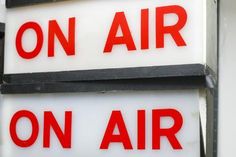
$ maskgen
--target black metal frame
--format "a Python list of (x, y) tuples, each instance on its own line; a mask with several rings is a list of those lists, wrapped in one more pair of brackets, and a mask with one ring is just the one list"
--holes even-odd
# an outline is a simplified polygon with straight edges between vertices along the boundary
[(24, 6), (37, 4), (42, 3), (53, 2), (62, 1), (66, 1), (64, 0), (6, 0), (6, 7), (9, 8)]
[(4, 41), (5, 29), (5, 25), (4, 23), (0, 23), (0, 84), (2, 84), (3, 74), (3, 69), (4, 55)]
[[(206, 142), (207, 140), (207, 145), (206, 156), (209, 157), (217, 157), (218, 155), (217, 149), (218, 145), (218, 106), (219, 86), (219, 53), (220, 49), (219, 45), (219, 41), (220, 37), (219, 38), (220, 30), (220, 0), (215, 0), (215, 3), (217, 3), (217, 24), (216, 22), (217, 28), (217, 36), (216, 34), (217, 42), (217, 50), (216, 54), (213, 52), (209, 54), (214, 56), (208, 56), (216, 58), (215, 63), (214, 65), (217, 66), (211, 69), (209, 76), (211, 78), (213, 86), (207, 91), (207, 137)], [(215, 70), (211, 70), (213, 69), (215, 69)]]
[(0, 22), (0, 38), (2, 38), (4, 34), (5, 30), (5, 24)]
[(200, 64), (190, 64), (188, 65), (180, 65), (153, 67), (142, 67), (134, 68), (114, 69), (93, 70), (81, 71), (56, 72), (48, 73), (39, 73), (19, 74), (3, 75), (3, 79), (4, 83), (1, 90), (2, 94), (13, 94), (36, 93), (80, 92), (108, 91), (117, 90), (157, 90), (180, 89), (190, 89), (205, 88), (207, 87), (206, 76), (209, 73), (205, 66)]
[(94, 92), (117, 91), (121, 91), (128, 90), (126, 91), (145, 90), (153, 90), (188, 89), (193, 89), (206, 88), (205, 76), (199, 76), (197, 77), (183, 77), (163, 78), (141, 79), (118, 80), (95, 81), (72, 82), (64, 82), (66, 83), (60, 82), (48, 83), (16, 84), (3, 84), (1, 90), (2, 94), (15, 94), (36, 93), (57, 93), (80, 92)]
[(3, 77), (4, 82), (17, 84), (24, 83), (29, 83), (52, 82), (64, 82), (87, 81), (110, 80), (138, 79), (164, 78), (193, 77), (205, 76), (206, 74), (205, 66), (200, 64), (188, 64), (186, 65), (181, 65), (159, 66), (148, 67), (126, 68), (112, 69), (90, 70), (73, 71), (55, 72), (36, 73), (14, 74), (4, 74), (4, 79)]

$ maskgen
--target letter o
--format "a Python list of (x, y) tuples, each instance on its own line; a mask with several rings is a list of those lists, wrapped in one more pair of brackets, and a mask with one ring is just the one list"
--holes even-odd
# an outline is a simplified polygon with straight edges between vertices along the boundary
[[(18, 31), (16, 37), (16, 48), (18, 53), (22, 58), (27, 59), (31, 59), (37, 56), (40, 52), (43, 45), (43, 33), (41, 28), (40, 25), (35, 22), (28, 22), (24, 24), (23, 24)], [(33, 29), (35, 32), (37, 36), (37, 42), (36, 46), (34, 50), (28, 52), (23, 49), (22, 42), (22, 37), (25, 31), (29, 29)]]
[[(36, 117), (32, 112), (24, 110), (21, 110), (14, 114), (14, 115), (11, 120), (10, 125), (10, 134), (13, 141), (17, 146), (22, 147), (29, 147), (34, 144), (38, 136), (39, 130), (39, 126), (38, 121)], [(32, 125), (32, 133), (30, 137), (26, 140), (23, 140), (19, 138), (17, 134), (16, 127), (17, 123), (20, 118), (28, 118), (30, 121)]]

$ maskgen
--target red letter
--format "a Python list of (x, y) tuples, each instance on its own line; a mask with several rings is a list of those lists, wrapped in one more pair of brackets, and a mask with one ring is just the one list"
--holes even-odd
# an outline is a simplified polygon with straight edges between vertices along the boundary
[(57, 37), (65, 51), (68, 56), (75, 55), (75, 18), (69, 18), (69, 23), (68, 38), (68, 42), (66, 39), (56, 20), (53, 20), (49, 21), (48, 44), (48, 56), (53, 58), (55, 49), (54, 46), (55, 36), (57, 36)]
[[(117, 12), (115, 16), (109, 33), (106, 44), (104, 49), (104, 53), (109, 53), (111, 52), (114, 45), (126, 44), (128, 50), (130, 51), (132, 50), (136, 50), (136, 49), (131, 33), (125, 16), (124, 12)], [(116, 36), (120, 26), (123, 36), (118, 37)]]
[[(110, 143), (113, 142), (119, 142), (123, 143), (124, 148), (127, 149), (133, 149), (131, 144), (130, 140), (122, 115), (120, 111), (113, 111), (108, 124), (106, 131), (101, 144), (100, 149), (108, 149)], [(117, 126), (120, 134), (118, 135), (114, 135), (113, 133), (115, 129), (116, 125)]]
[(138, 129), (138, 135), (137, 139), (138, 143), (138, 149), (140, 150), (145, 149), (146, 141), (146, 124), (145, 119), (146, 121), (145, 114), (145, 110), (141, 110), (139, 111), (138, 112), (138, 125), (137, 123)]
[[(39, 125), (36, 117), (32, 112), (23, 110), (21, 111), (17, 111), (19, 112), (15, 113), (11, 120), (10, 125), (10, 134), (13, 141), (17, 146), (22, 147), (29, 147), (34, 144), (38, 136), (39, 129)], [(17, 136), (16, 126), (19, 119), (22, 119), (20, 118), (25, 118), (29, 119), (32, 125), (32, 133), (30, 137), (27, 140), (23, 140), (19, 139), (18, 134)]]
[(67, 111), (66, 113), (65, 111), (65, 120), (64, 131), (64, 135), (54, 116), (52, 113), (53, 112), (45, 112), (44, 115), (44, 130), (43, 147), (45, 148), (49, 148), (50, 146), (50, 127), (52, 127), (61, 144), (63, 148), (71, 148), (71, 134), (72, 116), (72, 112)]
[(141, 11), (141, 48), (142, 50), (150, 48), (149, 47), (149, 9), (144, 9), (142, 10)]
[[(40, 53), (43, 43), (43, 33), (41, 28), (40, 25), (34, 22), (28, 22), (24, 24), (23, 24), (18, 31), (16, 37), (16, 48), (19, 55), (20, 56), (25, 59), (31, 59), (35, 57)], [(28, 52), (23, 49), (22, 42), (22, 37), (25, 31), (29, 29), (33, 29), (35, 32), (37, 36), (37, 43), (35, 49), (29, 52)]]
[[(159, 48), (164, 48), (164, 35), (166, 34), (170, 34), (174, 40), (178, 47), (179, 46), (186, 46), (186, 44), (179, 31), (185, 26), (187, 19), (187, 14), (184, 8), (183, 8), (179, 6), (176, 5), (172, 6), (160, 7), (156, 8), (156, 47)], [(167, 14), (176, 14), (178, 17), (178, 21), (175, 25), (171, 26), (164, 26), (164, 16)]]
[[(152, 122), (153, 132), (153, 149), (160, 149), (160, 140), (161, 136), (166, 136), (174, 149), (182, 149), (182, 147), (179, 142), (175, 135), (178, 133), (181, 128), (183, 123), (183, 119), (181, 115), (177, 110), (171, 109), (163, 109), (161, 110), (153, 110), (152, 116), (153, 118)], [(164, 129), (161, 128), (161, 117), (169, 117), (173, 118), (174, 122), (174, 124), (172, 128)]]

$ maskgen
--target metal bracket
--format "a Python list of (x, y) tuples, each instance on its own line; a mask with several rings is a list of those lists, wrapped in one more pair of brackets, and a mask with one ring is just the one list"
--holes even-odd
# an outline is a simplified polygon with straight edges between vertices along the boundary
[(25, 6), (37, 4), (44, 3), (53, 2), (64, 1), (66, 0), (6, 0), (6, 7), (8, 8), (12, 8), (16, 7)]

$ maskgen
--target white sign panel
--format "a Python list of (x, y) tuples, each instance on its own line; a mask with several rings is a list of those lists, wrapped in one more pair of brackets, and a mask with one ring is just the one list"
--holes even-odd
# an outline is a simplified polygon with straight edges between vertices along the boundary
[(171, 65), (204, 63), (206, 25), (205, 0), (193, 0), (189, 1), (183, 0), (114, 0), (87, 0), (85, 1), (70, 1), (17, 8), (7, 10), (6, 21), (6, 37), (4, 69), (5, 74), (37, 72), (44, 72), (67, 71), (117, 68), (140, 67)]
[(1, 4), (1, 1), (0, 4), (0, 21), (1, 23), (5, 23), (5, 5)]
[(159, 156), (172, 157), (200, 157), (199, 116), (199, 95), (197, 90), (184, 90), (182, 91), (149, 91), (98, 93), (51, 94), (19, 95), (4, 95), (3, 100), (1, 120), (2, 126), (1, 130), (2, 134), (2, 157), (44, 157), (48, 156), (53, 157), (131, 157), (155, 157)]
[(5, 0), (0, 0), (0, 21), (1, 23), (5, 23), (5, 11), (6, 13), (5, 4)]

